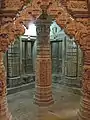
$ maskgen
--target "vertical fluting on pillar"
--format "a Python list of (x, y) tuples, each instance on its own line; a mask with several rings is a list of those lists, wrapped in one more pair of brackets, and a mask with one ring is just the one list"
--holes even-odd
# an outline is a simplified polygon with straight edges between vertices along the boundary
[(52, 104), (53, 104), (54, 101), (52, 95), (52, 73), (51, 68), (52, 70), (51, 60), (51, 56), (50, 41), (50, 26), (52, 21), (51, 20), (46, 13), (42, 13), (40, 17), (37, 20), (35, 24), (36, 24), (37, 38), (37, 49), (36, 64), (36, 83), (35, 87), (36, 87), (35, 99), (35, 103), (39, 106), (48, 106)]
[(8, 107), (6, 93), (6, 75), (4, 66), (3, 61), (3, 54), (4, 53), (0, 52), (0, 120), (12, 120), (12, 117), (8, 110)]
[(84, 68), (83, 74), (82, 89), (82, 95), (80, 105), (79, 116), (79, 120), (90, 120), (90, 48), (88, 51), (87, 49), (84, 53), (84, 66), (83, 70)]

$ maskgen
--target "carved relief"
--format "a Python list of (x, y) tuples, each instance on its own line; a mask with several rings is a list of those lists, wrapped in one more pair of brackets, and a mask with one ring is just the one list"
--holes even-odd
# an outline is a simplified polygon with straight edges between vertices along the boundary
[[(84, 69), (83, 82), (82, 80), (83, 86), (82, 85), (83, 89), (83, 92), (85, 92), (84, 95), (86, 92), (87, 96), (89, 92), (90, 95), (90, 80), (89, 82), (90, 76), (90, 67), (86, 65), (85, 64)], [(90, 51), (89, 54), (87, 55), (90, 55)], [(86, 52), (86, 54), (87, 54), (87, 53)]]
[(5, 69), (3, 63), (3, 57), (2, 59), (3, 53), (0, 52), (0, 78), (1, 76), (0, 81), (0, 97), (6, 94), (6, 81), (3, 81), (3, 79), (6, 79)]
[[(87, 34), (87, 30), (86, 25), (88, 24), (88, 20), (86, 19), (82, 19), (84, 20), (80, 19), (77, 20), (76, 18), (76, 20), (73, 18), (72, 17), (67, 11), (67, 9), (61, 5), (61, 3), (54, 2), (56, 1), (54, 0), (53, 1), (54, 4), (51, 4), (48, 9), (48, 14), (54, 17), (54, 20), (55, 18), (58, 25), (59, 23), (60, 27), (61, 27), (65, 30), (66, 34), (67, 34), (72, 37), (75, 37), (76, 38), (76, 42), (81, 46), (83, 46), (83, 44), (85, 43), (81, 42), (84, 40), (82, 40), (85, 35)], [(82, 5), (83, 7), (84, 2)], [(83, 47), (81, 48), (85, 49)], [(81, 1), (80, 4), (82, 3)], [(86, 1), (85, 4), (86, 6)]]
[[(66, 25), (68, 14), (67, 16), (67, 12), (65, 12), (66, 10), (62, 7), (61, 6), (63, 5), (59, 4), (61, 3), (55, 2), (55, 0), (53, 0), (51, 5), (49, 6), (48, 10), (48, 14), (54, 18), (52, 19), (55, 19), (58, 25), (59, 23), (60, 27), (64, 27)], [(54, 3), (54, 4), (53, 5), (53, 3)]]
[[(14, 31), (19, 35), (20, 29), (21, 31), (21, 33), (20, 34), (24, 32), (24, 30), (21, 23), (24, 23), (22, 24), (26, 25), (27, 28), (29, 21), (33, 21), (36, 20), (41, 13), (41, 7), (42, 5), (46, 5), (48, 6), (48, 10), (47, 10), (49, 15), (53, 17), (55, 19), (56, 19), (57, 24), (58, 24), (63, 28), (64, 28), (67, 33), (67, 34), (75, 36), (75, 34), (77, 33), (77, 34), (76, 37), (79, 37), (75, 39), (79, 40), (77, 39), (79, 39), (81, 33), (82, 32), (78, 29), (82, 27), (80, 26), (82, 23), (78, 22), (77, 24), (78, 30), (76, 28), (76, 23), (77, 21), (76, 21), (70, 16), (65, 8), (63, 8), (61, 3), (57, 2), (54, 0), (53, 1), (49, 0), (47, 3), (47, 1), (39, 0), (36, 2), (36, 0), (33, 0), (33, 2), (28, 4), (26, 8), (25, 6), (22, 11), (18, 13), (15, 21), (17, 21), (13, 23), (17, 24), (13, 26), (19, 27), (16, 29), (19, 29)], [(77, 5), (75, 1), (74, 3), (73, 1), (69, 3)], [(84, 8), (86, 8), (86, 4), (85, 3)], [(81, 6), (83, 6), (84, 3), (83, 2)], [(80, 4), (82, 3), (79, 0)], [(81, 21), (80, 18), (78, 21)], [(85, 23), (86, 25), (87, 20)], [(78, 33), (76, 32), (77, 31), (78, 31)], [(80, 25), (79, 24), (80, 23)]]
[(76, 20), (77, 22), (81, 22), (84, 26), (88, 26), (89, 21), (88, 20), (87, 18), (77, 18)]
[[(41, 8), (47, 7), (47, 13), (55, 19), (56, 19), (56, 22), (64, 29), (66, 33), (72, 37), (74, 36), (76, 40), (76, 41), (80, 46), (82, 49), (84, 53), (84, 69), (83, 92), (84, 90), (83, 95), (84, 97), (83, 102), (84, 100), (89, 101), (90, 99), (90, 93), (89, 95), (90, 89), (90, 84), (89, 80), (90, 76), (90, 24), (89, 26), (90, 19), (88, 18), (80, 18), (80, 17), (75, 19), (73, 18), (71, 13), (76, 14), (76, 12), (81, 13), (86, 12), (88, 11), (87, 6), (87, 2), (83, 0), (67, 0), (69, 1), (63, 0), (65, 1), (60, 0), (60, 2), (56, 0), (34, 0), (22, 9), (22, 8), (27, 2), (29, 0), (4, 0), (3, 2), (3, 6), (0, 5), (3, 9), (7, 9), (18, 11), (16, 10), (23, 10), (18, 12), (15, 19), (12, 19), (13, 17), (7, 14), (7, 17), (4, 16), (3, 18), (1, 14), (0, 25), (0, 51), (3, 52), (4, 52), (8, 49), (8, 45), (13, 42), (16, 37), (24, 33), (24, 24), (27, 28), (28, 27), (28, 23), (37, 19), (40, 15), (42, 11)], [(3, 70), (3, 64), (1, 61), (0, 73), (0, 77), (2, 77), (2, 79), (3, 83), (4, 83), (6, 79), (5, 77), (6, 77), (4, 73), (6, 72), (4, 71)], [(89, 114), (88, 116), (84, 114), (85, 118), (89, 119), (90, 118)], [(45, 73), (43, 73), (42, 74), (40, 77), (44, 80), (45, 79), (45, 75), (43, 79), (42, 76)], [(4, 94), (5, 91), (1, 88), (1, 92)], [(86, 96), (85, 98), (86, 93), (89, 97), (89, 99), (88, 100)], [(0, 86), (4, 87), (3, 86), (2, 82), (0, 82)], [(42, 63), (42, 65), (43, 67), (45, 63), (47, 66), (46, 62)], [(90, 105), (90, 103), (88, 102), (87, 103), (89, 107)], [(83, 106), (83, 112), (85, 107), (87, 106)], [(89, 109), (85, 112), (89, 113)], [(0, 55), (0, 60), (2, 60), (2, 58)], [(46, 71), (47, 69), (48, 68), (43, 69)], [(49, 73), (51, 70), (51, 68), (48, 69), (50, 70)], [(48, 83), (50, 82), (48, 81), (47, 81)], [(37, 62), (38, 64), (38, 59)], [(49, 61), (48, 62), (50, 65)], [(50, 77), (49, 75), (48, 78)], [(0, 117), (1, 119), (1, 115)], [(4, 119), (6, 120), (6, 118)], [(1, 56), (1, 53), (0, 54)]]
[(33, 3), (32, 4), (28, 4), (26, 8), (25, 8), (19, 13), (20, 17), (24, 20), (28, 20), (28, 22), (30, 18), (30, 21), (32, 17), (33, 19), (32, 20), (37, 18), (38, 17), (39, 17), (41, 10), (39, 5), (37, 4), (36, 4), (35, 0), (33, 0)]
[(13, 18), (9, 17), (2, 17), (1, 20), (1, 25), (3, 25), (7, 24), (11, 22), (13, 22)]
[(8, 49), (8, 45), (10, 45), (13, 41), (14, 43), (15, 38), (24, 33), (24, 28), (21, 23), (18, 23), (18, 20), (13, 23), (9, 23), (3, 26), (1, 26), (0, 33), (0, 50), (4, 52)]
[[(8, 110), (8, 107), (6, 95), (7, 94), (6, 87), (6, 77), (5, 68), (3, 64), (3, 52), (0, 52), (0, 120), (12, 120), (12, 117)], [(1, 40), (1, 39), (0, 38), (0, 40)]]
[(87, 2), (82, 0), (83, 1), (75, 0), (69, 0), (71, 1), (67, 2), (67, 7), (69, 10), (76, 11), (87, 11)]
[[(47, 60), (43, 59), (38, 59), (39, 61), (38, 66), (40, 69), (37, 68), (38, 70), (37, 69), (38, 73), (38, 78), (39, 76), (37, 83), (38, 81), (38, 85), (42, 87), (51, 85), (51, 84), (50, 80), (51, 82), (51, 65), (50, 67), (51, 63), (51, 60), (49, 59), (50, 60), (46, 59)], [(43, 71), (42, 72), (42, 70), (43, 70)], [(39, 73), (40, 73), (40, 74), (39, 75)], [(50, 82), (50, 83), (49, 83), (49, 82)]]
[[(52, 89), (51, 83), (52, 83), (51, 65), (51, 58), (50, 53), (51, 55), (50, 46), (49, 37), (48, 37), (50, 33), (50, 28), (51, 22), (48, 18), (48, 15), (44, 13), (46, 13), (45, 8), (42, 8), (44, 11), (39, 17), (36, 22), (37, 32), (37, 50), (36, 65), (36, 90), (35, 99), (35, 103), (40, 106), (50, 106), (48, 105), (53, 104)], [(43, 18), (43, 15), (47, 15), (45, 16)]]
[(4, 8), (7, 9), (12, 9), (13, 11), (13, 9), (17, 10), (22, 8), (28, 1), (29, 0), (4, 0), (3, 5)]

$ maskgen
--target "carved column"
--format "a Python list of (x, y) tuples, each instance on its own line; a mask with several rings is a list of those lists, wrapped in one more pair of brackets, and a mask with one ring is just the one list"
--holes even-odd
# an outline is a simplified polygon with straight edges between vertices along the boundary
[(43, 14), (37, 19), (36, 23), (37, 37), (37, 49), (36, 64), (36, 84), (35, 88), (36, 86), (35, 102), (37, 105), (42, 107), (45, 106), (45, 107), (50, 105), (53, 104), (54, 101), (52, 95), (52, 85), (51, 87), (52, 81), (51, 62), (51, 57), (50, 42), (50, 36), (49, 38), (50, 30), (51, 21), (52, 20), (48, 19), (48, 15), (47, 14)]
[(6, 93), (6, 76), (5, 69), (3, 63), (3, 52), (0, 52), (0, 120), (12, 120), (12, 117), (8, 110), (7, 100)]
[(90, 34), (87, 38), (85, 46), (86, 48), (84, 52), (84, 69), (83, 67), (84, 71), (82, 72), (84, 72), (83, 76), (82, 87), (82, 94), (80, 107), (79, 114), (79, 120), (90, 120)]

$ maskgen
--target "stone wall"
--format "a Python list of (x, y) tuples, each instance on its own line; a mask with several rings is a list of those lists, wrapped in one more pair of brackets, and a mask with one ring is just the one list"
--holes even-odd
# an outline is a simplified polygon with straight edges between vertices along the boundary
[[(82, 57), (83, 59), (82, 53), (79, 47), (75, 44), (74, 39), (70, 39), (58, 25), (55, 22), (51, 25), (50, 30), (51, 28), (50, 34), (51, 44), (52, 62), (52, 74), (53, 82), (56, 83), (67, 85), (71, 86), (80, 87), (80, 83), (82, 74)], [(8, 75), (8, 83), (9, 87), (12, 87), (24, 84), (29, 83), (35, 80), (34, 76), (35, 76), (34, 72), (35, 74), (36, 49), (36, 44), (37, 40), (35, 39), (33, 43), (33, 38), (32, 38), (30, 43), (28, 36), (22, 36), (15, 42), (11, 51), (11, 48), (9, 48), (8, 53), (8, 61), (7, 60), (7, 52), (4, 61), (7, 61), (5, 64), (8, 62), (8, 63), (6, 66), (6, 70), (8, 71), (7, 77)], [(19, 54), (18, 58), (18, 61), (16, 61), (15, 56), (15, 52), (16, 48)], [(29, 41), (29, 42), (26, 43), (26, 41)], [(12, 61), (13, 59), (15, 61)], [(16, 69), (17, 67), (18, 69), (18, 70)], [(12, 55), (11, 57), (9, 56)], [(10, 55), (9, 53), (10, 51)], [(12, 60), (10, 60), (11, 58)], [(8, 70), (7, 68), (8, 66)]]

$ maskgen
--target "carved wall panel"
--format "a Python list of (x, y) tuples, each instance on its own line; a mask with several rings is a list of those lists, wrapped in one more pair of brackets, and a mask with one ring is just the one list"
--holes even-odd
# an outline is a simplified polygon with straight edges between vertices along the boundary
[(28, 1), (29, 0), (3, 0), (2, 4), (2, 8), (9, 9), (13, 9), (11, 10), (15, 9), (13, 10), (18, 10), (22, 8)]
[(67, 8), (72, 11), (87, 11), (87, 2), (83, 0), (69, 0), (67, 3)]

